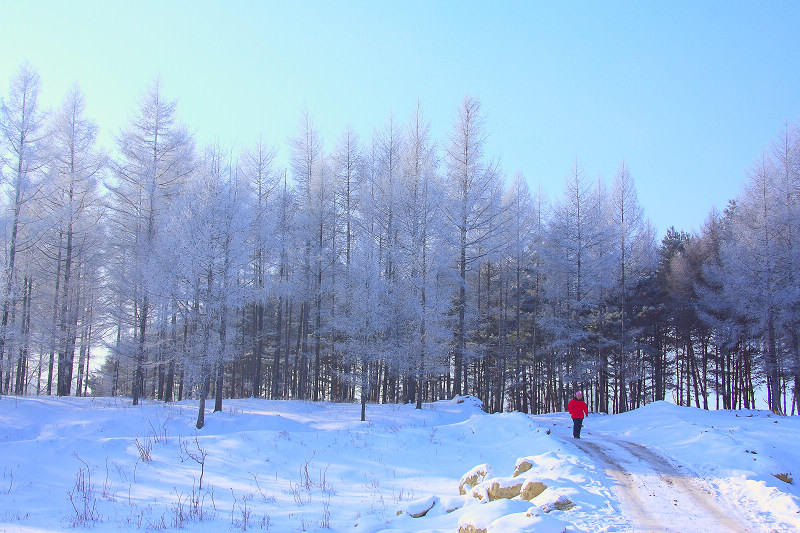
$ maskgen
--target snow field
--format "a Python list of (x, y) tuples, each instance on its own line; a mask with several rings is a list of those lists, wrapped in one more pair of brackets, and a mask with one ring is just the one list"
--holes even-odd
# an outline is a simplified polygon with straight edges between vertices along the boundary
[[(537, 416), (514, 413), (487, 415), (472, 398), (438, 402), (417, 410), (411, 405), (368, 405), (366, 422), (359, 422), (359, 405), (246, 399), (226, 401), (223, 413), (207, 413), (205, 429), (195, 430), (196, 401), (170, 405), (148, 401), (134, 408), (129, 399), (87, 398), (2, 397), (0, 401), (0, 531), (47, 532), (87, 527), (94, 531), (258, 531), (451, 532), (470, 527), (499, 532), (562, 531), (632, 531), (630, 519), (623, 515), (615, 484), (591, 454), (568, 439), (570, 420), (565, 413)], [(585, 427), (585, 444), (605, 438), (625, 439), (672, 458), (718, 501), (769, 531), (800, 531), (799, 495), (794, 481), (800, 459), (796, 443), (800, 433), (800, 417), (775, 417), (762, 411), (708, 412), (659, 402), (630, 413), (611, 416), (590, 415)], [(517, 497), (488, 500), (490, 489), (514, 487), (519, 481), (542, 483), (547, 487), (529, 501)], [(459, 482), (477, 465), (489, 465), (491, 472), (459, 494)]]

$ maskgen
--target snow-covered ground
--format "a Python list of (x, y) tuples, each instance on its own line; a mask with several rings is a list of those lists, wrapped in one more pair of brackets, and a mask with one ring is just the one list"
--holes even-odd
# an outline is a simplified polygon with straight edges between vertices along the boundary
[(150, 401), (134, 408), (129, 400), (105, 398), (4, 397), (0, 399), (0, 531), (34, 532), (89, 528), (94, 531), (234, 531), (441, 532), (468, 531), (520, 532), (573, 531), (800, 531), (800, 492), (792, 480), (800, 471), (800, 417), (777, 417), (763, 411), (708, 412), (659, 402), (620, 416), (590, 415), (581, 440), (572, 439), (568, 415), (485, 414), (471, 397), (428, 404), (421, 411), (407, 405), (369, 405), (367, 422), (359, 422), (359, 405), (253, 400), (226, 400), (223, 413), (207, 413), (205, 429), (195, 431), (196, 401), (166, 405)]

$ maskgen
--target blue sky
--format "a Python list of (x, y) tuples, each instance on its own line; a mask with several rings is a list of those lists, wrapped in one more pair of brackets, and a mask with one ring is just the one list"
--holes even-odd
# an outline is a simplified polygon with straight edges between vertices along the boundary
[(800, 1), (623, 2), (324, 1), (316, 2), (176, 1), (23, 2), (0, 0), (3, 27), (0, 37), (0, 94), (4, 94), (18, 65), (27, 59), (42, 75), (42, 102), (55, 107), (71, 84), (78, 81), (87, 96), (88, 114), (101, 126), (103, 143), (109, 145), (134, 108), (138, 95), (160, 74), (168, 97), (179, 99), (178, 114), (196, 132), (199, 143), (250, 144), (260, 135), (277, 148), (283, 165), (287, 156), (287, 138), (295, 134), (303, 108), (320, 129), (327, 149), (333, 147), (339, 134), (351, 123), (364, 142), (391, 117), (403, 124), (419, 101), (431, 122), (434, 138), (443, 142), (451, 128), (458, 104), (468, 95), (480, 99), (486, 116), (487, 155), (497, 159), (509, 179), (520, 170), (533, 190), (542, 189), (550, 199), (560, 198), (564, 179), (577, 159), (588, 176), (610, 182), (623, 158), (635, 180), (643, 208), (661, 237), (668, 226), (697, 231), (713, 206), (720, 210), (739, 192), (748, 171), (786, 123), (800, 120)]

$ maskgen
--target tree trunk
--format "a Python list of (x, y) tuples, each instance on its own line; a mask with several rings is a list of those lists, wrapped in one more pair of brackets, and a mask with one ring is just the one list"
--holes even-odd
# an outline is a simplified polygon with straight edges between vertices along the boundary
[(206, 400), (210, 387), (210, 373), (208, 367), (204, 364), (203, 375), (203, 381), (201, 389), (196, 427), (199, 430), (203, 428), (205, 423), (205, 408)]

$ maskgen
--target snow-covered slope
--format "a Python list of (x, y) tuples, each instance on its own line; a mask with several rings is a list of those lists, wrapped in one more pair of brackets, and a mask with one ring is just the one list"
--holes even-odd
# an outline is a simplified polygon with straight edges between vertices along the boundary
[[(486, 415), (472, 398), (438, 402), (417, 410), (407, 405), (368, 406), (368, 422), (359, 422), (359, 406), (323, 403), (240, 400), (226, 401), (223, 413), (207, 413), (205, 429), (195, 431), (196, 402), (166, 405), (149, 401), (135, 408), (126, 399), (3, 397), (0, 401), (0, 531), (61, 531), (78, 526), (98, 531), (189, 529), (193, 531), (391, 531), (428, 532), (478, 531), (634, 531), (656, 506), (645, 507), (641, 517), (632, 512), (631, 499), (655, 498), (646, 492), (656, 492), (644, 468), (630, 466), (666, 457), (688, 483), (700, 488), (745, 531), (792, 531), (800, 529), (800, 494), (791, 480), (800, 472), (800, 417), (776, 417), (760, 411), (711, 412), (657, 403), (624, 415), (588, 417), (581, 442), (569, 439), (569, 417), (563, 413), (533, 417), (517, 413)], [(609, 464), (619, 464), (635, 480), (624, 490)], [(478, 465), (489, 465), (491, 472), (460, 486), (463, 476)], [(622, 457), (626, 446), (636, 451), (639, 444), (652, 455)], [(692, 523), (676, 526), (675, 531), (696, 531)]]

